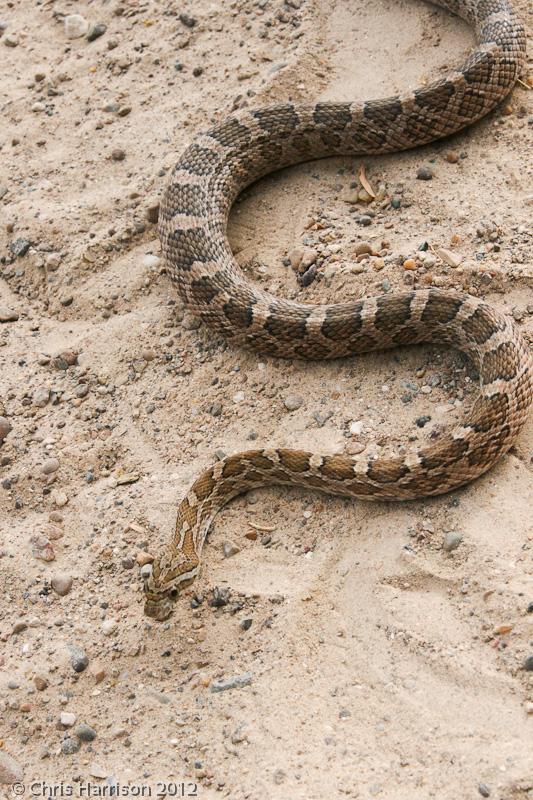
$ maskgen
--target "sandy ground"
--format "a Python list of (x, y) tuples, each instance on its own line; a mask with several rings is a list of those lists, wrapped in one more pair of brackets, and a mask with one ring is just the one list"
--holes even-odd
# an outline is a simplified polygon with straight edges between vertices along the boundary
[[(436, 76), (467, 53), (472, 35), (463, 23), (428, 5), (387, 0), (186, 2), (148, 0), (0, 2), (0, 159), (1, 255), (0, 412), (12, 427), (0, 449), (0, 741), (0, 793), (15, 779), (46, 782), (74, 788), (137, 784), (175, 796), (262, 800), (376, 797), (397, 800), (533, 797), (533, 675), (523, 664), (532, 651), (531, 500), (532, 423), (507, 458), (474, 485), (442, 498), (401, 505), (351, 502), (298, 491), (264, 490), (235, 501), (215, 523), (195, 590), (183, 597), (169, 623), (154, 624), (143, 616), (139, 565), (145, 551), (155, 554), (172, 529), (177, 501), (193, 477), (218, 456), (258, 444), (296, 446), (326, 452), (395, 446), (453, 420), (473, 388), (460, 357), (431, 348), (402, 350), (332, 364), (285, 363), (228, 347), (185, 315), (161, 263), (155, 225), (147, 218), (180, 151), (198, 131), (237, 107), (281, 100), (352, 99), (387, 94)], [(318, 302), (428, 284), (465, 288), (513, 315), (526, 335), (533, 333), (531, 282), (531, 92), (519, 84), (506, 104), (473, 129), (415, 152), (365, 160), (367, 177), (386, 194), (367, 228), (361, 220), (368, 207), (351, 203), (361, 159), (342, 158), (308, 164), (269, 177), (247, 191), (232, 213), (229, 237), (248, 276), (282, 295)], [(282, 259), (302, 244), (320, 252), (318, 278), (305, 289)], [(76, 12), (108, 29), (96, 40), (66, 38), (64, 15)], [(456, 269), (435, 258), (410, 273), (402, 265), (425, 242), (455, 255)], [(244, 687), (214, 693), (218, 681), (243, 676)], [(357, 260), (355, 249), (364, 240), (381, 256)], [(289, 413), (283, 402), (290, 394), (302, 397), (301, 407)], [(424, 164), (435, 172), (431, 182), (415, 179)], [(441, 545), (455, 532), (460, 546), (448, 553)], [(215, 586), (225, 605), (211, 606)], [(51, 796), (38, 782), (32, 796)], [(229, 543), (240, 552), (224, 559)], [(415, 422), (429, 415), (424, 431)]]

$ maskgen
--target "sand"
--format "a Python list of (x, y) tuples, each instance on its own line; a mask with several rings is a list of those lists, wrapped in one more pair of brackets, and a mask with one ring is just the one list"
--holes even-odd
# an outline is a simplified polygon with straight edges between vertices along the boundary
[[(474, 41), (468, 28), (445, 12), (417, 2), (207, 2), (24, 2), (0, 4), (0, 107), (1, 305), (11, 312), (0, 326), (0, 413), (12, 427), (0, 449), (0, 571), (4, 593), (0, 609), (0, 777), (6, 785), (19, 777), (34, 796), (52, 796), (41, 784), (80, 787), (145, 786), (144, 794), (260, 800), (343, 798), (417, 800), (483, 797), (519, 800), (533, 796), (533, 674), (523, 667), (532, 650), (531, 505), (532, 422), (499, 465), (473, 485), (437, 499), (401, 504), (352, 502), (294, 490), (261, 490), (237, 500), (217, 519), (204, 552), (202, 575), (164, 625), (144, 618), (138, 560), (157, 552), (172, 530), (177, 502), (193, 477), (219, 455), (259, 445), (301, 446), (324, 453), (393, 447), (455, 420), (474, 388), (461, 358), (436, 348), (410, 348), (331, 364), (287, 362), (232, 348), (185, 314), (161, 262), (153, 209), (179, 154), (196, 133), (239, 106), (286, 100), (373, 98), (420, 84), (460, 61)], [(471, 291), (513, 315), (526, 336), (533, 333), (531, 285), (531, 92), (519, 84), (506, 103), (469, 131), (413, 152), (363, 160), (368, 179), (389, 198), (365, 227), (366, 206), (347, 202), (357, 185), (361, 159), (339, 158), (284, 170), (251, 187), (231, 212), (230, 241), (247, 275), (275, 293), (315, 303), (433, 284)], [(303, 288), (283, 259), (299, 246), (322, 248), (317, 280)], [(460, 265), (453, 269), (439, 257), (409, 276), (402, 263), (425, 244), (450, 251)], [(93, 41), (65, 36), (64, 15), (75, 13), (108, 29)], [(358, 261), (354, 250), (364, 240), (383, 255)], [(72, 644), (85, 651), (89, 667), (73, 671)], [(216, 682), (238, 677), (248, 685), (215, 692)], [(97, 733), (92, 742), (80, 742), (77, 731), (84, 722)], [(300, 395), (301, 407), (288, 412), (283, 400)], [(443, 550), (445, 535), (457, 534), (458, 548)], [(432, 181), (415, 179), (422, 166), (432, 168)], [(216, 586), (227, 603), (210, 606)], [(225, 559), (224, 544), (239, 550)]]

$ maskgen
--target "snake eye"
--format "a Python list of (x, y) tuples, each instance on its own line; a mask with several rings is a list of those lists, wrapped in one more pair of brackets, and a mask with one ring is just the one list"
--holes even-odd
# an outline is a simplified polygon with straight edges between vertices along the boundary
[(177, 588), (173, 588), (169, 593), (170, 598), (174, 600), (178, 597), (178, 593), (179, 593)]

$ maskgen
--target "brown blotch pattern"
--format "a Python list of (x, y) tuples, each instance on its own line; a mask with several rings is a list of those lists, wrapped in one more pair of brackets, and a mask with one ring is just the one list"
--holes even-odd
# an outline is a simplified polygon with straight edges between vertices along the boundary
[(282, 450), (278, 450), (278, 455), (281, 463), (284, 467), (293, 472), (299, 473), (308, 471), (310, 468), (309, 455), (303, 451), (289, 450), (280, 449)]
[(429, 323), (436, 323), (441, 324), (449, 322), (456, 316), (462, 304), (462, 299), (451, 297), (438, 292), (430, 292), (424, 309), (421, 316), (422, 320)]
[(269, 316), (265, 322), (264, 326), (266, 330), (278, 339), (289, 343), (303, 338), (306, 334), (306, 320), (311, 311), (301, 312), (299, 319), (297, 316), (289, 317), (280, 314), (277, 308), (271, 308)]
[(379, 297), (377, 301), (377, 310), (375, 316), (375, 326), (380, 330), (392, 333), (394, 329), (403, 325), (410, 317), (410, 307), (413, 296), (413, 293), (405, 295)]
[(493, 335), (501, 329), (501, 324), (494, 319), (494, 313), (487, 306), (481, 306), (466, 320), (463, 323), (462, 327), (469, 338), (478, 344), (482, 344), (489, 340)]
[(389, 483), (398, 481), (409, 472), (409, 467), (398, 458), (393, 458), (376, 461), (370, 461), (367, 474), (370, 479), (380, 483)]
[(199, 500), (201, 502), (207, 499), (212, 493), (215, 487), (216, 482), (213, 476), (213, 471), (209, 469), (209, 471), (200, 476), (194, 484), (192, 488)]
[(520, 360), (520, 354), (516, 346), (513, 342), (504, 342), (494, 349), (485, 354), (482, 365), (481, 373), (483, 385), (490, 383), (497, 379), (509, 380), (513, 379), (516, 375)]
[(237, 476), (242, 474), (248, 468), (246, 463), (237, 455), (228, 458), (223, 468), (222, 475), (225, 478)]
[(468, 418), (468, 422), (477, 432), (487, 432), (497, 425), (503, 424), (507, 418), (509, 411), (509, 402), (507, 396), (501, 393), (498, 393), (490, 397), (479, 397), (474, 404)]
[(321, 474), (328, 478), (341, 481), (352, 479), (354, 478), (353, 461), (345, 456), (341, 455), (335, 455), (331, 456), (325, 456), (322, 464), (320, 467)]

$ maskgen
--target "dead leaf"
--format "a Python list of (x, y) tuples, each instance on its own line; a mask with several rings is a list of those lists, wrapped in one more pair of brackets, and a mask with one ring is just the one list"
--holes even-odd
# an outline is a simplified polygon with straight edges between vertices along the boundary
[(376, 193), (372, 187), (366, 176), (365, 171), (365, 165), (361, 163), (359, 174), (359, 180), (362, 186), (367, 192), (370, 196), (374, 198), (376, 197)]

